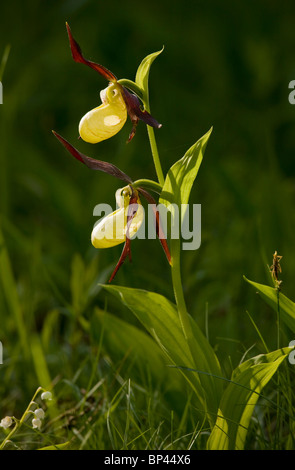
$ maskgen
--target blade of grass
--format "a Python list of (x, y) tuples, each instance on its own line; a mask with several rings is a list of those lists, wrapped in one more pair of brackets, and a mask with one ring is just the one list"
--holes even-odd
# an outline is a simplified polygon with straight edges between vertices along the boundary
[(254, 320), (248, 311), (246, 311), (247, 315), (248, 315), (250, 320), (256, 331), (264, 347), (266, 352), (268, 353), (270, 352), (261, 333), (259, 329)]
[(1, 62), (0, 67), (0, 82), (1, 82), (3, 78), (4, 72), (6, 66), (10, 51), (11, 47), (10, 45), (7, 45), (4, 50), (4, 51)]
[(24, 319), (16, 284), (8, 252), (3, 234), (1, 228), (1, 220), (0, 223), (0, 281), (2, 285), (5, 298), (9, 311), (14, 318), (21, 346), (22, 352), (25, 358), (29, 358), (29, 343)]

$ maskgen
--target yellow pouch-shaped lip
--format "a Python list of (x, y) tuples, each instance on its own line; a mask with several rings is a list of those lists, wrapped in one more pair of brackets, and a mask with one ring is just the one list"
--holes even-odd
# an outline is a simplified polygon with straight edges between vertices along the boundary
[[(128, 207), (121, 207), (114, 212), (108, 215), (98, 222), (93, 229), (91, 236), (91, 242), (95, 248), (109, 248), (125, 242), (127, 230), (127, 221)], [(143, 221), (144, 215), (144, 211), (142, 206), (138, 200), (137, 207), (137, 211), (130, 224), (128, 234), (129, 238), (133, 237), (140, 227)]]
[(79, 124), (79, 134), (83, 140), (89, 143), (98, 143), (111, 137), (120, 131), (124, 125), (127, 119), (127, 110), (126, 105), (119, 88), (117, 84), (110, 84), (104, 91), (103, 89), (100, 95), (102, 100), (102, 104), (87, 113), (81, 120)]

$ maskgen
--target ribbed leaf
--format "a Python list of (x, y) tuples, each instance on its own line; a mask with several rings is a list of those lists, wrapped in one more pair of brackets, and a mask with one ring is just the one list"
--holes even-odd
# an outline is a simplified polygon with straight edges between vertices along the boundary
[[(168, 171), (162, 191), (159, 202), (169, 208), (170, 204), (175, 204), (180, 207), (183, 204), (188, 204), (190, 193), (201, 164), (208, 140), (212, 132), (212, 128), (201, 138), (187, 151), (183, 157), (174, 164)], [(183, 212), (181, 216), (181, 220), (182, 222), (185, 214)]]
[(51, 445), (44, 447), (38, 449), (38, 450), (43, 451), (43, 450), (47, 451), (52, 450), (64, 450), (71, 446), (71, 441), (67, 441), (67, 442), (61, 444)]
[(223, 395), (218, 412), (218, 416), (216, 423), (207, 443), (208, 450), (243, 450), (250, 420), (255, 406), (260, 395), (263, 389), (275, 373), (280, 365), (292, 350), (292, 348), (285, 348), (267, 354), (254, 357), (246, 361), (237, 367), (234, 371), (231, 378), (231, 382), (226, 389)]
[(153, 62), (159, 54), (163, 51), (164, 47), (163, 46), (162, 50), (152, 53), (145, 57), (142, 61), (137, 70), (135, 81), (138, 86), (143, 90), (144, 94), (148, 94), (148, 84), (150, 68)]
[[(189, 347), (183, 333), (176, 306), (163, 296), (155, 293), (142, 290), (118, 286), (102, 286), (108, 291), (118, 297), (134, 314), (156, 341), (169, 360), (170, 364), (178, 367), (195, 392), (198, 401), (198, 405), (204, 412), (208, 412), (208, 419), (214, 421), (222, 391), (222, 381), (215, 378), (221, 375), (219, 364), (212, 348), (195, 322), (191, 319), (194, 336), (194, 357), (192, 357)], [(198, 375), (198, 371), (203, 372)]]
[(244, 276), (244, 278), (248, 283), (254, 287), (259, 294), (274, 311), (277, 312), (279, 306), (282, 321), (295, 333), (295, 303), (293, 302), (281, 292), (279, 292), (279, 297), (277, 290), (269, 286), (257, 283), (249, 280)]
[(167, 385), (167, 388), (178, 389), (183, 385), (180, 381), (173, 378), (173, 371), (167, 365), (167, 360), (164, 359), (162, 352), (151, 337), (146, 332), (141, 330), (137, 327), (109, 313), (97, 308), (91, 321), (91, 333), (95, 340), (99, 341), (102, 330), (103, 332), (103, 343), (106, 350), (112, 352), (112, 359), (119, 361), (127, 357), (127, 361), (132, 363), (134, 371), (134, 367), (141, 376), (143, 368), (147, 372), (148, 376), (155, 381), (155, 383), (159, 382)]

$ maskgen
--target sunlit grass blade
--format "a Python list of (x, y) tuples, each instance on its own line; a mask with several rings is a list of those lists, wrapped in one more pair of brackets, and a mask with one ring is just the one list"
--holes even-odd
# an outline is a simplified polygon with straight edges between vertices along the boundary
[(0, 281), (2, 285), (5, 298), (8, 306), (8, 310), (14, 319), (22, 350), (22, 354), (27, 358), (29, 355), (29, 347), (27, 333), (25, 323), (17, 289), (11, 264), (10, 259), (1, 228), (0, 225)]
[(7, 45), (5, 48), (0, 65), (0, 82), (1, 82), (3, 78), (4, 72), (6, 66), (10, 51), (11, 47), (10, 45)]
[[(295, 303), (293, 302), (286, 296), (279, 291), (279, 305), (281, 317), (282, 321), (291, 329), (291, 331), (295, 332)], [(278, 308), (278, 293), (277, 289), (272, 287), (254, 282), (249, 280), (244, 276), (245, 281), (254, 287), (264, 301), (276, 312)]]
[(122, 358), (127, 357), (127, 361), (132, 364), (132, 372), (133, 376), (143, 377), (145, 375), (155, 384), (164, 381), (168, 388), (178, 390), (184, 385), (181, 381), (176, 380), (164, 359), (161, 351), (154, 341), (146, 332), (141, 330), (137, 327), (111, 314), (100, 309), (96, 308), (91, 320), (90, 330), (95, 342), (99, 341), (101, 331), (104, 330), (103, 344), (106, 351), (112, 351), (112, 356), (113, 360), (122, 360)]
[(47, 365), (47, 361), (45, 357), (40, 339), (38, 334), (34, 334), (30, 339), (31, 352), (36, 373), (40, 386), (46, 389), (51, 387), (51, 379), (49, 371)]

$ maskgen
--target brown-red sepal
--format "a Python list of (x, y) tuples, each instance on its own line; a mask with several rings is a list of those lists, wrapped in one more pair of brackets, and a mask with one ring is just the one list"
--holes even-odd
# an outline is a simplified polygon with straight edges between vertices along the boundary
[(52, 131), (55, 136), (70, 153), (72, 156), (84, 164), (89, 168), (93, 170), (96, 170), (104, 172), (121, 180), (129, 184), (132, 183), (131, 178), (114, 165), (108, 162), (97, 160), (87, 156), (83, 154), (74, 147), (64, 138), (54, 131)]
[(158, 237), (164, 251), (169, 264), (171, 264), (171, 256), (169, 248), (167, 243), (166, 238), (161, 226), (160, 217), (159, 211), (156, 209), (157, 205), (155, 200), (147, 191), (142, 188), (138, 188), (138, 190), (146, 199), (152, 206), (155, 218), (156, 231), (157, 237)]
[(142, 104), (138, 97), (133, 93), (123, 86), (121, 86), (122, 91), (122, 95), (126, 104), (128, 113), (130, 118), (133, 125), (131, 132), (129, 136), (128, 141), (129, 143), (135, 135), (137, 125), (139, 120), (142, 120), (146, 124), (152, 127), (157, 128), (161, 128), (162, 126), (152, 115), (145, 110), (142, 110)]
[(115, 75), (105, 67), (100, 64), (88, 60), (83, 57), (82, 51), (79, 45), (73, 37), (71, 31), (70, 27), (67, 22), (66, 24), (72, 55), (72, 56), (75, 62), (82, 63), (88, 66), (96, 71), (105, 78), (109, 81), (113, 82), (117, 81), (117, 79)]
[(129, 228), (133, 218), (135, 215), (137, 211), (138, 204), (137, 203), (137, 198), (135, 194), (130, 198), (128, 209), (127, 217), (127, 221), (126, 238), (122, 252), (118, 262), (109, 280), (109, 283), (111, 283), (120, 268), (128, 255), (129, 258), (130, 263), (132, 261), (131, 252), (131, 240), (129, 236)]

